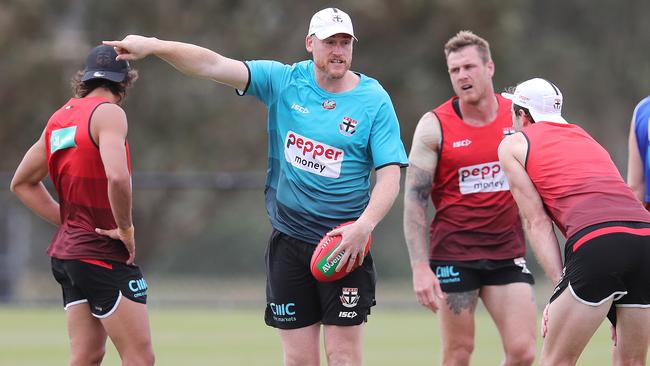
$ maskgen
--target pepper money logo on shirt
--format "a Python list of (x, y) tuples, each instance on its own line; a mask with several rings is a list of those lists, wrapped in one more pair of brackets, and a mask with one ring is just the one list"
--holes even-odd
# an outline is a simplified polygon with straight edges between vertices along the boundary
[(344, 158), (344, 151), (342, 150), (298, 134), (290, 130), (285, 137), (284, 152), (286, 161), (290, 163), (297, 168), (318, 175), (331, 178), (339, 178), (342, 163)]
[(506, 177), (498, 161), (485, 163), (459, 168), (458, 172), (459, 184), (459, 189), (462, 194), (467, 194), (483, 192), (490, 192), (505, 191), (509, 190), (509, 185)]

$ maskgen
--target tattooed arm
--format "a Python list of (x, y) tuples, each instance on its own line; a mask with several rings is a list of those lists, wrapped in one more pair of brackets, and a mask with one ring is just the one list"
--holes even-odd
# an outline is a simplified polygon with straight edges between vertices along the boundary
[(404, 201), (404, 232), (413, 274), (413, 286), (418, 302), (435, 313), (438, 309), (436, 298), (442, 299), (443, 295), (439, 282), (429, 266), (429, 247), (427, 209), (433, 183), (433, 178), (436, 170), (441, 139), (440, 123), (434, 113), (428, 112), (419, 121), (415, 131), (406, 174)]

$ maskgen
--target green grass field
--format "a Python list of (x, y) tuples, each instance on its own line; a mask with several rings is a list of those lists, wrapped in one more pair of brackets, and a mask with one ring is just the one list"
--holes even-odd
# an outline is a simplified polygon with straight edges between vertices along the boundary
[[(181, 365), (185, 366), (204, 365), (281, 365), (280, 343), (275, 330), (264, 325), (261, 311), (251, 310), (154, 309), (150, 313), (157, 365)], [(411, 366), (439, 364), (439, 337), (436, 318), (423, 310), (397, 310), (374, 308), (366, 329), (364, 364), (372, 366), (392, 365)], [(42, 366), (67, 364), (68, 350), (64, 313), (61, 308), (30, 308), (0, 307), (0, 366)], [(476, 347), (471, 364), (481, 366), (498, 365), (502, 359), (502, 352), (498, 336), (487, 314), (481, 310), (478, 314)], [(580, 360), (579, 365), (611, 365), (609, 333), (608, 326), (602, 325)], [(114, 348), (109, 346), (103, 365), (119, 365), (119, 358)]]

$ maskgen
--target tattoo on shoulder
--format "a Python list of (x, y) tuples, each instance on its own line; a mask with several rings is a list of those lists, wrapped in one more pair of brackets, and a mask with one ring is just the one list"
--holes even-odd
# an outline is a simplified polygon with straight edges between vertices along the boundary
[(447, 303), (451, 311), (456, 315), (460, 314), (463, 309), (466, 309), (471, 312), (474, 312), (478, 301), (478, 290), (473, 290), (473, 291), (457, 293), (447, 293)]

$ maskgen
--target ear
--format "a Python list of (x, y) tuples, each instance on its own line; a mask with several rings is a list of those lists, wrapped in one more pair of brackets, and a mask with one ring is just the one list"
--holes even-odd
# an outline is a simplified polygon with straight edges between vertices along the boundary
[(523, 110), (519, 109), (516, 114), (517, 114), (517, 117), (526, 117), (525, 112)]
[(523, 122), (527, 121), (530, 122), (524, 110), (521, 109), (517, 111), (517, 117), (518, 117), (523, 120), (521, 121)]
[(307, 35), (305, 40), (306, 50), (310, 53), (312, 53), (313, 49), (312, 44), (313, 41), (311, 36), (309, 35)]
[(492, 77), (494, 76), (495, 70), (495, 65), (493, 61), (491, 60), (487, 62), (486, 65), (488, 72), (489, 76)]
[(522, 126), (528, 126), (532, 124), (533, 123), (532, 121), (529, 117), (523, 110), (519, 110), (518, 113), (522, 121)]

